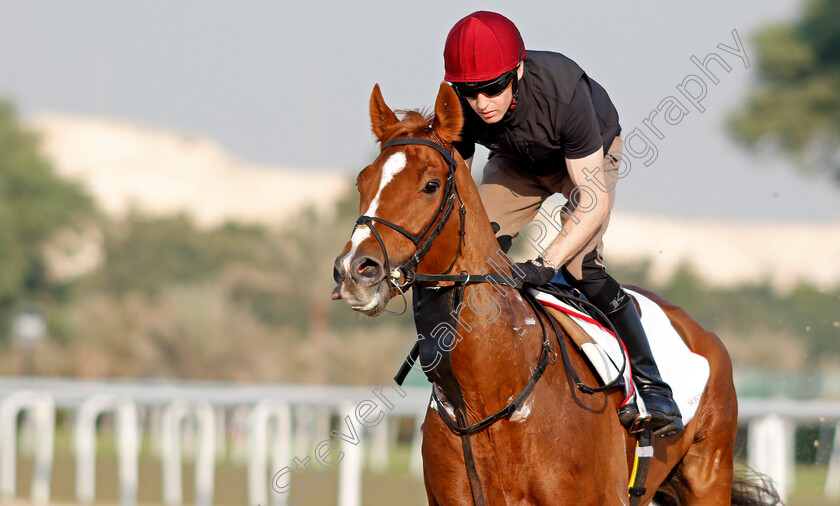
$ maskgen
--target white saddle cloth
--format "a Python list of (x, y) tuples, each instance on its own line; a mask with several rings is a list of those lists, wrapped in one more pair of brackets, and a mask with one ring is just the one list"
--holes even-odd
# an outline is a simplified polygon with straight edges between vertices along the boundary
[[(664, 311), (655, 303), (646, 297), (630, 290), (625, 290), (637, 300), (641, 313), (641, 320), (662, 379), (671, 387), (685, 425), (689, 422), (695, 414), (710, 373), (708, 361), (702, 356), (691, 351), (673, 327)], [(543, 305), (565, 313), (591, 338), (591, 342), (582, 344), (580, 347), (605, 384), (615, 379), (626, 356), (623, 344), (619, 344), (614, 334), (588, 315), (548, 294), (531, 291)], [(630, 380), (629, 361), (622, 379), (625, 392), (625, 403), (634, 397), (642, 413), (645, 413), (644, 404)]]

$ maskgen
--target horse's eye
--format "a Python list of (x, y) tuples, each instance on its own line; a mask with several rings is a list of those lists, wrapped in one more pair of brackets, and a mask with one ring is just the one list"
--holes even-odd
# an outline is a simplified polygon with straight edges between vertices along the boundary
[(433, 180), (428, 182), (425, 186), (422, 191), (425, 193), (430, 194), (434, 193), (440, 188), (440, 184), (437, 180)]

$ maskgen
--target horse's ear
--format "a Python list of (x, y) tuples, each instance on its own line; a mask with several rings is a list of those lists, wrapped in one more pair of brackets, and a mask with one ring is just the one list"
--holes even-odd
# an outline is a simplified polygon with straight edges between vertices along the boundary
[(387, 128), (397, 123), (398, 119), (394, 112), (387, 106), (383, 98), (378, 84), (375, 84), (370, 101), (370, 113), (372, 125), (372, 130), (377, 139), (380, 143), (383, 141)]
[(439, 91), (436, 101), (434, 114), (435, 114), (432, 127), (442, 141), (448, 144), (460, 139), (461, 130), (463, 125), (463, 117), (460, 103), (457, 95), (453, 89), (446, 82), (442, 82)]

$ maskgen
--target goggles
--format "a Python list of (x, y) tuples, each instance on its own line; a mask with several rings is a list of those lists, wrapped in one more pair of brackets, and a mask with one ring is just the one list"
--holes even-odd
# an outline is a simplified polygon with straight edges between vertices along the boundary
[(518, 66), (512, 70), (503, 74), (499, 77), (493, 80), (474, 83), (459, 83), (461, 82), (452, 83), (452, 87), (461, 98), (475, 98), (480, 93), (484, 94), (490, 97), (496, 96), (503, 92), (510, 84), (514, 78), (518, 69)]

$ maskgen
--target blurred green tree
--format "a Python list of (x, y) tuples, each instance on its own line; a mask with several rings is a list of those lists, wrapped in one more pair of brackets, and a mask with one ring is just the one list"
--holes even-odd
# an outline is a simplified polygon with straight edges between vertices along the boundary
[(744, 105), (730, 117), (729, 127), (739, 141), (750, 147), (769, 145), (791, 156), (803, 170), (812, 172), (827, 171), (840, 185), (840, 82), (840, 0), (808, 0), (801, 18), (793, 22), (767, 27), (757, 34), (755, 41), (757, 46), (760, 81)]
[(260, 227), (228, 224), (209, 230), (196, 229), (189, 216), (153, 217), (133, 213), (123, 221), (113, 222), (107, 227), (104, 245), (104, 262), (95, 275), (95, 284), (112, 294), (121, 295), (136, 290), (152, 296), (169, 285), (183, 285), (207, 281), (216, 277), (233, 263), (255, 263), (261, 251), (268, 247), (266, 230)]
[(58, 178), (47, 161), (38, 153), (38, 137), (21, 129), (14, 107), (9, 103), (0, 100), (0, 334), (5, 334), (9, 312), (14, 306), (23, 302), (44, 302), (61, 293), (58, 281), (51, 281), (47, 273), (43, 251), (46, 242), (57, 232), (64, 229), (82, 227), (97, 215), (93, 201), (78, 185)]

